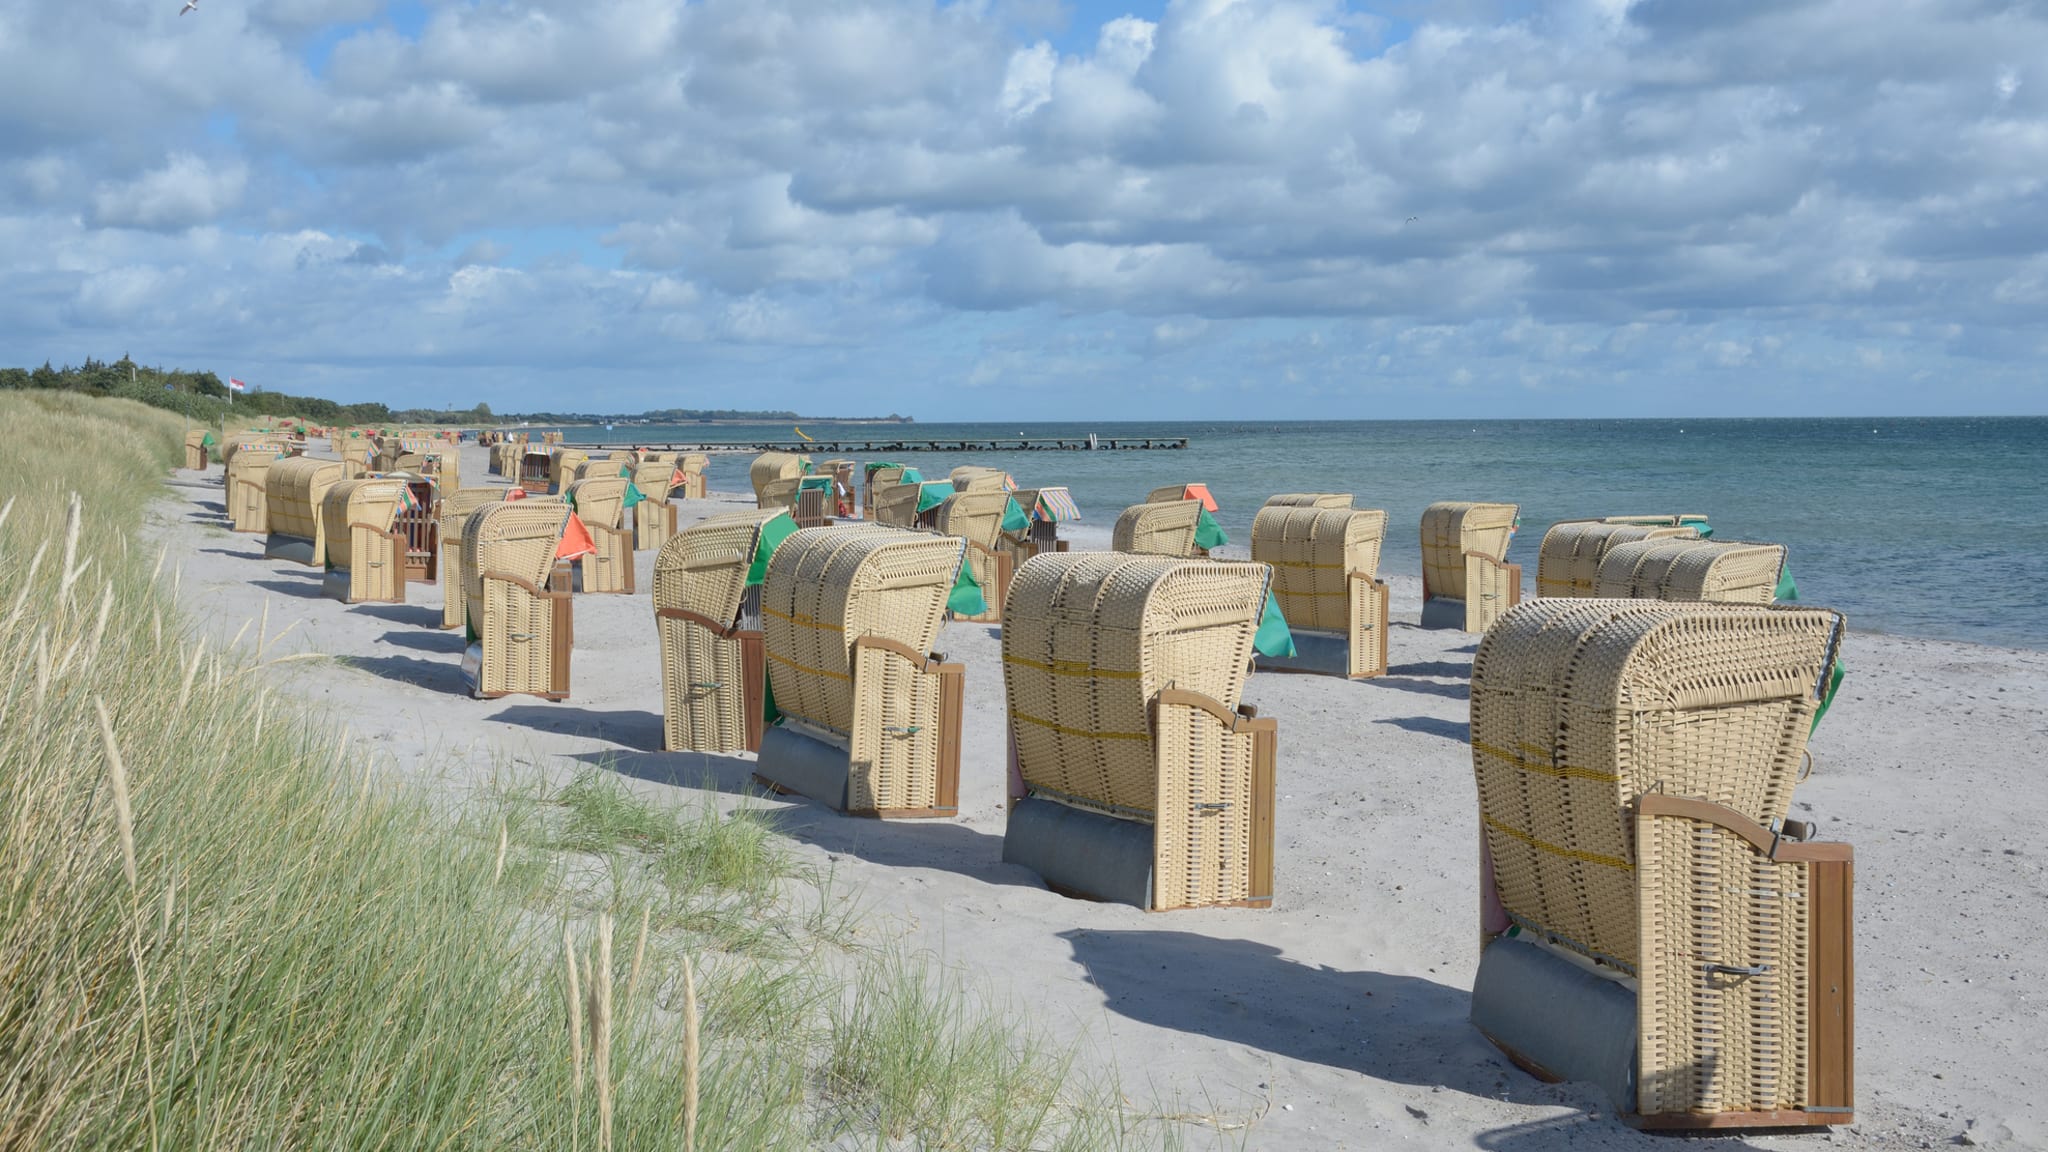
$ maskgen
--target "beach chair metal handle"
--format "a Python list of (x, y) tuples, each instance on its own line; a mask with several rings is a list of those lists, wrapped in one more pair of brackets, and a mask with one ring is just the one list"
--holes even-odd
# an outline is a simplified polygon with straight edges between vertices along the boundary
[(921, 731), (921, 726), (906, 726), (884, 725), (881, 730), (885, 732), (901, 733), (907, 735), (914, 735)]
[(514, 632), (509, 634), (509, 639), (522, 641), (534, 639), (537, 634), (529, 632)]
[(696, 689), (715, 690), (722, 687), (722, 682), (691, 682), (689, 686)]
[(1750, 977), (1763, 975), (1771, 972), (1771, 966), (1767, 964), (1740, 966), (1711, 963), (1703, 964), (1703, 970), (1709, 973), (1723, 974)]
[(1205, 802), (1192, 805), (1196, 811), (1207, 812), (1220, 812), (1228, 810), (1233, 806), (1230, 802)]

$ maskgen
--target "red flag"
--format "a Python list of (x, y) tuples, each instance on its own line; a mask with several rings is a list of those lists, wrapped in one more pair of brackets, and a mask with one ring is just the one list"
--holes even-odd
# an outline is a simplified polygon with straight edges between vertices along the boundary
[(572, 512), (565, 527), (555, 558), (559, 560), (573, 560), (596, 552), (594, 541), (580, 517)]
[(231, 377), (228, 382), (231, 389), (235, 391), (246, 391), (247, 386), (243, 381)]

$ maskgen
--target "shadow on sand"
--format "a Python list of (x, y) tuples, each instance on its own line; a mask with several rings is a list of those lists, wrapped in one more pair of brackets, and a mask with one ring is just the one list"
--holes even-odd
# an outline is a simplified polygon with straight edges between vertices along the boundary
[(602, 740), (644, 753), (660, 753), (664, 742), (663, 721), (660, 713), (641, 710), (603, 711), (565, 703), (518, 703), (505, 707), (492, 716), (494, 720), (544, 732)]
[(468, 688), (458, 660), (447, 658), (429, 660), (406, 656), (347, 656), (338, 659), (345, 665), (390, 680), (453, 696), (468, 696)]
[(323, 598), (322, 586), (318, 581), (297, 583), (281, 579), (260, 579), (250, 581), (252, 586), (285, 595), (303, 599), (318, 599)]
[(1439, 683), (1431, 680), (1409, 678), (1391, 674), (1364, 681), (1368, 684), (1409, 692), (1432, 695), (1447, 699), (1460, 700), (1469, 700), (1469, 684), (1464, 682), (1452, 684)]
[[(445, 630), (441, 629), (442, 613), (439, 608), (413, 604), (363, 604), (352, 606), (355, 613), (380, 619), (393, 623), (421, 628), (445, 635), (461, 638), (464, 634), (460, 628)], [(460, 651), (459, 643), (453, 650)]]
[(463, 635), (457, 631), (444, 631), (392, 630), (378, 636), (380, 642), (413, 650), (460, 657), (465, 645)]
[(1396, 676), (1469, 679), (1471, 668), (1470, 662), (1430, 661), (1389, 666), (1386, 675)]
[(1423, 716), (1380, 718), (1373, 723), (1389, 725), (1413, 732), (1442, 737), (1461, 744), (1469, 742), (1469, 724), (1463, 721), (1455, 721)]

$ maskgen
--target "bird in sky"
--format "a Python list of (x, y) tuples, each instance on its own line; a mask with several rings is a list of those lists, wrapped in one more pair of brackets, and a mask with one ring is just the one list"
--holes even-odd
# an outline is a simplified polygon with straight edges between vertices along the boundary
[(179, 13), (180, 17), (193, 11), (198, 7), (200, 0), (187, 0)]

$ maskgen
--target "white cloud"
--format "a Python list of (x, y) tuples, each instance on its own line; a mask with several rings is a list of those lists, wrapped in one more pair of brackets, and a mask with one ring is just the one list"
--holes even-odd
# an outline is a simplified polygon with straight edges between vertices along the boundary
[(239, 204), (248, 180), (247, 167), (238, 161), (215, 167), (196, 155), (179, 153), (171, 155), (163, 166), (126, 182), (102, 184), (93, 197), (93, 220), (98, 226), (164, 230), (185, 228), (215, 220)]

